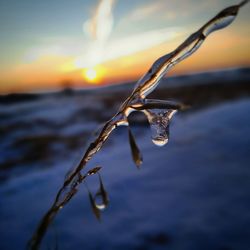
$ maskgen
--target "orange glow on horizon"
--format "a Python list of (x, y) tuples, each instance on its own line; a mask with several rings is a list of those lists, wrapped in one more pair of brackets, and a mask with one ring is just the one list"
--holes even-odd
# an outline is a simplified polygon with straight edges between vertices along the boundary
[[(79, 68), (74, 65), (74, 57), (50, 56), (44, 56), (31, 63), (22, 64), (4, 71), (0, 69), (1, 74), (0, 85), (0, 93), (5, 93), (34, 91), (54, 89), (60, 89), (62, 86), (62, 82), (66, 79), (72, 83), (72, 86), (83, 87), (87, 87), (92, 84), (99, 85), (105, 85), (137, 80), (145, 73), (156, 59), (164, 54), (168, 53), (177, 47), (184, 38), (183, 36), (166, 43), (152, 47), (152, 48), (104, 62), (101, 64), (84, 68)], [(182, 74), (226, 68), (235, 67), (249, 67), (250, 63), (249, 57), (246, 56), (246, 49), (250, 41), (249, 37), (233, 36), (231, 31), (225, 31), (216, 33), (212, 39), (208, 39), (194, 55), (174, 67), (168, 74), (168, 76)]]
[(106, 75), (106, 71), (104, 67), (100, 65), (97, 65), (93, 67), (84, 68), (82, 71), (82, 75), (84, 79), (87, 83), (94, 84), (101, 84)]

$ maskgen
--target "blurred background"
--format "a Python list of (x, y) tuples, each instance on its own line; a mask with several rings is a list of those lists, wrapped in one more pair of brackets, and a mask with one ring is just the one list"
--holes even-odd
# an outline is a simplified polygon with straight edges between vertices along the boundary
[[(67, 171), (78, 163), (95, 131), (116, 112), (120, 105), (131, 92), (136, 82), (148, 69), (157, 58), (173, 50), (187, 37), (224, 8), (239, 1), (227, 0), (197, 1), (193, 0), (173, 1), (161, 0), (149, 1), (145, 0), (125, 1), (118, 0), (44, 1), (0, 1), (0, 159), (0, 250), (25, 249), (40, 220), (52, 203)], [(101, 175), (111, 203), (104, 211), (100, 223), (93, 215), (84, 184), (72, 200), (58, 215), (45, 235), (40, 249), (197, 249), (216, 249), (220, 250), (249, 249), (250, 243), (250, 157), (249, 153), (250, 145), (250, 84), (250, 49), (249, 17), (250, 3), (241, 9), (235, 21), (227, 28), (211, 34), (196, 53), (173, 68), (150, 98), (176, 100), (191, 106), (188, 110), (176, 113), (170, 126), (170, 142), (164, 147), (157, 147), (151, 143), (150, 129), (143, 114), (131, 114), (132, 129), (144, 157), (144, 162), (140, 170), (135, 167), (131, 158), (126, 127), (115, 130), (102, 150), (92, 159), (87, 167), (102, 166)], [(87, 180), (89, 188), (94, 193), (98, 188), (98, 176), (93, 176)]]

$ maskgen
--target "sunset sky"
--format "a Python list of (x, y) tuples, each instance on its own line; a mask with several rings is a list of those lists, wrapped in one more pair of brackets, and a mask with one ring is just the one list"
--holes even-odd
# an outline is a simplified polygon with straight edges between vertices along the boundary
[[(65, 87), (82, 87), (115, 83), (138, 79), (158, 57), (172, 51), (177, 46), (190, 34), (199, 28), (222, 9), (230, 5), (239, 3), (239, 1), (227, 0), (181, 0), (172, 1), (166, 0), (78, 0), (74, 1), (62, 0), (43, 1), (25, 0), (0, 0), (0, 34), (1, 38), (0, 49), (0, 94), (19, 92), (47, 91)], [(169, 74), (180, 74), (226, 68), (246, 66), (250, 66), (250, 3), (242, 8), (236, 20), (227, 28), (211, 35), (194, 55), (175, 67)]]

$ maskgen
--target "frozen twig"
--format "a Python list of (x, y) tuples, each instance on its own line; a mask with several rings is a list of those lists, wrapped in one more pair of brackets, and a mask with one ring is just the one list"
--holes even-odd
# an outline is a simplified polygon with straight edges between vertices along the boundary
[[(119, 126), (129, 126), (128, 117), (131, 112), (138, 111), (143, 112), (148, 119), (152, 132), (152, 139), (155, 144), (159, 146), (165, 145), (168, 141), (169, 131), (169, 123), (174, 113), (178, 110), (185, 108), (183, 104), (167, 101), (146, 99), (147, 95), (151, 93), (157, 86), (162, 77), (175, 65), (195, 52), (201, 45), (209, 34), (215, 31), (223, 28), (229, 25), (236, 17), (239, 9), (249, 1), (245, 0), (237, 5), (231, 6), (223, 10), (194, 33), (190, 36), (172, 52), (163, 56), (156, 60), (146, 74), (139, 80), (131, 94), (120, 107), (117, 113), (106, 123), (97, 137), (88, 147), (78, 166), (67, 175), (64, 182), (57, 195), (53, 204), (43, 218), (32, 238), (29, 245), (30, 249), (37, 249), (49, 225), (60, 209), (66, 205), (77, 192), (79, 185), (90, 175), (99, 173), (100, 167), (89, 170), (85, 175), (82, 171), (91, 158), (100, 150), (113, 130)], [(89, 193), (92, 208), (97, 217), (101, 217), (98, 211), (102, 206), (96, 206), (94, 198), (101, 195), (105, 207), (108, 201), (107, 194), (104, 189), (102, 182), (100, 177), (100, 190), (94, 197)], [(129, 127), (129, 139), (134, 162), (139, 167), (142, 162), (142, 157), (131, 131)]]

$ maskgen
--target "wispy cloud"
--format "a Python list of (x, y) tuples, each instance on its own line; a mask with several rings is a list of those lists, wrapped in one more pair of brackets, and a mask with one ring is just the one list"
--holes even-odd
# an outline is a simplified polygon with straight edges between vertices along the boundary
[(23, 58), (23, 63), (33, 63), (37, 61), (41, 58), (45, 56), (76, 56), (82, 48), (74, 43), (70, 44), (64, 44), (54, 43), (56, 44), (45, 45), (41, 45), (30, 48), (24, 55)]
[(90, 37), (92, 41), (90, 48), (88, 48), (89, 53), (87, 53), (88, 60), (90, 65), (92, 66), (98, 63), (98, 61), (103, 60), (103, 53), (105, 50), (106, 45), (111, 33), (113, 29), (113, 22), (114, 24), (113, 15), (113, 9), (115, 1), (116, 0), (100, 0), (100, 1), (92, 18), (86, 21), (83, 25), (83, 27), (84, 33)]
[[(113, 29), (113, 16), (112, 12), (114, 5), (114, 0), (101, 0), (97, 8), (93, 17), (84, 23), (84, 30), (93, 40), (93, 42), (88, 49), (88, 52), (76, 59), (75, 64), (77, 68), (81, 68), (90, 67), (94, 65), (104, 63), (108, 61), (132, 54), (152, 47), (158, 45), (175, 37), (181, 32), (177, 29), (170, 29), (168, 28), (145, 31), (121, 38), (116, 40), (115, 39), (109, 40)], [(165, 4), (164, 1), (160, 1), (145, 5), (145, 4), (137, 8), (131, 13), (124, 17), (124, 21), (127, 22), (132, 20), (137, 21), (144, 18), (148, 18), (152, 14), (163, 10)]]
[(137, 21), (145, 19), (151, 17), (155, 14), (160, 13), (166, 8), (166, 3), (163, 2), (163, 1), (159, 1), (157, 2), (153, 2), (148, 4), (144, 4), (136, 8), (124, 18), (127, 20), (134, 21)]
[(112, 14), (115, 1), (116, 0), (100, 0), (100, 1), (97, 7), (93, 16), (83, 24), (83, 29), (85, 34), (89, 35), (92, 39), (102, 43), (106, 41), (109, 37), (112, 31), (113, 27), (113, 16)]
[[(46, 56), (69, 57), (76, 62), (67, 63), (61, 67), (67, 71), (83, 68), (92, 67), (109, 61), (115, 59), (145, 50), (177, 37), (180, 33), (180, 29), (175, 28), (171, 28), (156, 29), (145, 31), (128, 36), (128, 35), (118, 39), (110, 39), (110, 36), (113, 30), (113, 12), (115, 0), (101, 0), (97, 6), (93, 16), (83, 24), (85, 36), (90, 38), (83, 46), (82, 41), (78, 40), (69, 40), (57, 39), (48, 45), (46, 42), (42, 45), (33, 47), (25, 54), (23, 62), (26, 63), (31, 63), (37, 61)], [(153, 4), (144, 5), (136, 9), (126, 17), (126, 20), (141, 18), (145, 18), (153, 13), (160, 11), (163, 7), (163, 2), (158, 2)]]
[[(109, 42), (106, 47), (102, 54), (102, 58), (95, 58), (96, 64), (106, 63), (105, 62), (135, 53), (145, 50), (177, 37), (181, 34), (180, 29), (165, 28), (163, 29), (158, 29), (144, 32), (136, 34), (115, 40)], [(88, 54), (90, 55), (86, 55), (77, 59), (76, 62), (77, 67), (82, 68), (87, 67), (89, 63), (89, 59), (91, 54), (93, 57), (93, 53)]]

